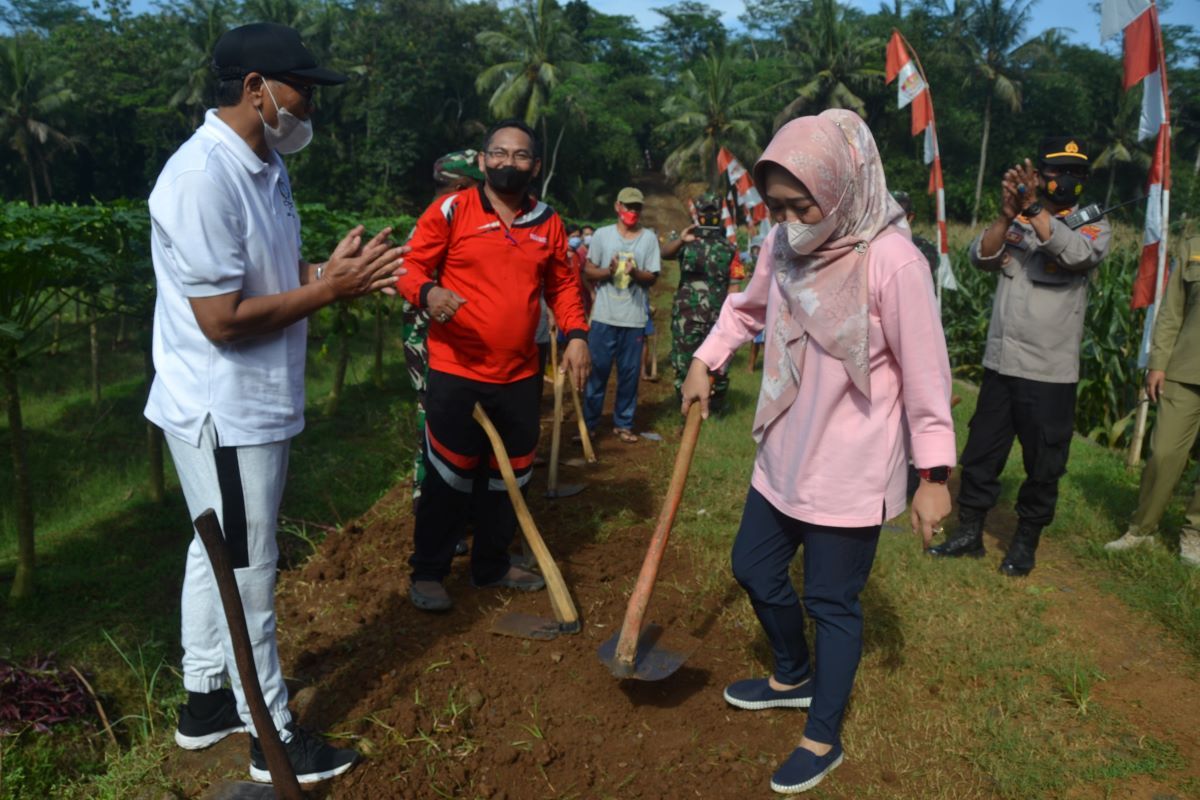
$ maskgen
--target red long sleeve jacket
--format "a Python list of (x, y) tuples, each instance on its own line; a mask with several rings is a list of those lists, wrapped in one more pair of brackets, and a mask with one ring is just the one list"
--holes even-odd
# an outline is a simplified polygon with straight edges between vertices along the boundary
[(538, 351), (534, 339), (540, 315), (539, 297), (543, 294), (560, 328), (569, 339), (586, 337), (587, 324), (577, 275), (568, 267), (566, 234), (558, 214), (544, 203), (530, 199), (509, 228), (502, 223), (481, 187), (464, 190), (438, 199), (419, 218), (404, 265), (408, 271), (399, 281), (399, 290), (409, 302), (424, 309), (429, 289), (438, 286), (453, 291), (467, 300), (445, 325), (433, 319), (428, 336), (429, 368), (488, 383), (510, 383), (538, 373)]

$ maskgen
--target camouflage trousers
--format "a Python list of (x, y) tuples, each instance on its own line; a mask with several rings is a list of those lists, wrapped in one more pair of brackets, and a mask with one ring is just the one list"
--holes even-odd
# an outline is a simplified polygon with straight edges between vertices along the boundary
[[(726, 294), (726, 289), (716, 290), (705, 280), (688, 280), (684, 278), (673, 301), (671, 325), (672, 343), (669, 359), (675, 371), (675, 392), (680, 393), (694, 354), (716, 323)], [(729, 379), (726, 374), (714, 373), (713, 393), (710, 402), (710, 407), (715, 413), (723, 410), (729, 386)]]
[(417, 436), (412, 475), (412, 487), (414, 510), (421, 493), (421, 488), (425, 475), (423, 452), (425, 444), (425, 398), (428, 380), (428, 361), (427, 338), (430, 321), (427, 311), (415, 308), (405, 301), (403, 313), (403, 345), (407, 371), (416, 396), (416, 432)]

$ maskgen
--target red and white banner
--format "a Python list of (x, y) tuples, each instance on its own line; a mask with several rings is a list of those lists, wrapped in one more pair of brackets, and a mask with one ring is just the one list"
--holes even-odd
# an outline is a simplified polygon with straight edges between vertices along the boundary
[(767, 216), (766, 209), (749, 173), (732, 154), (726, 148), (721, 147), (718, 153), (717, 161), (718, 169), (726, 173), (737, 194), (737, 202), (744, 210), (747, 219), (756, 222), (760, 221)]
[(887, 44), (886, 61), (886, 83), (898, 79), (898, 108), (912, 106), (911, 135), (924, 134), (924, 162), (931, 165), (928, 193), (935, 196), (939, 261), (936, 270), (939, 301), (943, 289), (955, 291), (958, 287), (950, 260), (947, 234), (944, 185), (930, 88), (918, 62), (910, 56), (907, 44), (897, 29)]
[(1169, 218), (1170, 180), (1170, 153), (1169, 98), (1161, 32), (1156, 7), (1151, 0), (1104, 0), (1102, 8), (1102, 40), (1123, 33), (1124, 86), (1127, 91), (1142, 82), (1143, 99), (1138, 138), (1142, 140), (1156, 136), (1154, 155), (1147, 181), (1147, 202), (1142, 254), (1134, 284), (1131, 304), (1133, 308), (1150, 307), (1142, 350), (1143, 357), (1148, 351), (1148, 340), (1167, 277), (1167, 222)]
[(729, 209), (728, 201), (722, 198), (721, 219), (726, 231), (726, 236), (729, 242), (737, 249), (737, 236), (736, 225)]

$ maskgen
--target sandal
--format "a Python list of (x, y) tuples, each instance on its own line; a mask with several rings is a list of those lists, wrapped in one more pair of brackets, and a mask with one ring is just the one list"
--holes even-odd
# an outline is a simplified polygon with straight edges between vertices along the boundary
[(629, 444), (636, 443), (640, 438), (630, 430), (626, 429), (614, 428), (613, 433), (624, 443)]

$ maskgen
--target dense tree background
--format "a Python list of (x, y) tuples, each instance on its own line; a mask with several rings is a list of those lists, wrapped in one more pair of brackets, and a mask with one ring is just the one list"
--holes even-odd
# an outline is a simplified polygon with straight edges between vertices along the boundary
[[(1100, 49), (1068, 43), (1059, 31), (1033, 32), (1027, 23), (1030, 0), (896, 0), (870, 15), (829, 0), (749, 0), (741, 25), (731, 30), (706, 4), (688, 0), (656, 9), (662, 24), (645, 31), (631, 18), (601, 14), (584, 0), (519, 0), (515, 3), (421, 0), (174, 0), (150, 14), (131, 14), (127, 0), (2, 0), (0, 11), (0, 190), (4, 200), (76, 202), (145, 197), (166, 158), (200, 121), (213, 89), (208, 55), (221, 32), (246, 21), (271, 20), (294, 25), (321, 60), (354, 75), (349, 85), (318, 91), (317, 138), (289, 163), (300, 199), (370, 213), (414, 212), (426, 201), (432, 160), (450, 149), (477, 145), (487, 124), (501, 115), (523, 115), (544, 137), (546, 194), (572, 216), (603, 215), (615, 189), (650, 165), (678, 177), (718, 181), (711, 155), (722, 144), (750, 164), (778, 125), (794, 116), (836, 106), (857, 109), (875, 129), (893, 187), (910, 189), (918, 204), (927, 204), (920, 138), (909, 136), (909, 111), (895, 109), (895, 88), (883, 84), (884, 45), (893, 27), (900, 27), (922, 57), (933, 87), (951, 216), (965, 221), (994, 211), (994, 181), (1006, 165), (1030, 154), (1041, 134), (1064, 132), (1088, 137), (1098, 158), (1092, 196), (1122, 198), (1138, 192), (1148, 162), (1146, 147), (1135, 142), (1140, 90), (1121, 91), (1119, 60)], [(1200, 74), (1195, 55), (1200, 38), (1192, 27), (1167, 28), (1175, 135), (1175, 212), (1200, 211)]]

